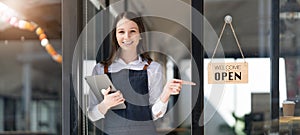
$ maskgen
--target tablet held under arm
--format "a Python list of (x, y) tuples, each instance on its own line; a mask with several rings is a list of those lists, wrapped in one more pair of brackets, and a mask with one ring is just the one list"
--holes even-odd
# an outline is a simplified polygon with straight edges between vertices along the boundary
[[(103, 89), (107, 89), (109, 87), (113, 88), (111, 90), (112, 92), (117, 90), (116, 89), (109, 78), (106, 74), (102, 74), (104, 75), (96, 75), (90, 76), (86, 76), (85, 79), (87, 82), (90, 88), (93, 92), (97, 98), (100, 103), (104, 98), (104, 97), (101, 91)], [(112, 109), (114, 110), (119, 109), (126, 109), (126, 105), (123, 103), (121, 104), (111, 108)]]

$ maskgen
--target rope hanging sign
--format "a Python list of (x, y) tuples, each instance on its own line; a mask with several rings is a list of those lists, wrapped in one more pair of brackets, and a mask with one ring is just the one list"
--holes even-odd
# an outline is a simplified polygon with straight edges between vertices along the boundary
[[(231, 22), (232, 22), (232, 17), (228, 15), (224, 18), (225, 22), (222, 29), (221, 33), (219, 37), (215, 48), (210, 62), (208, 65), (208, 83), (211, 84), (231, 84), (248, 83), (248, 64), (245, 60), (241, 47), (238, 40)], [(217, 63), (213, 63), (212, 61), (215, 55), (216, 51), (218, 47), (224, 31), (226, 24), (229, 24), (233, 33), (236, 42), (240, 52), (244, 61), (245, 62), (229, 62)]]

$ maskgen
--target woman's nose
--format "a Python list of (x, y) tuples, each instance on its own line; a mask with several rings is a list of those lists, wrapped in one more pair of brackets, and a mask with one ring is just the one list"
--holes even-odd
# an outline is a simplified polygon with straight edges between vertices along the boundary
[(124, 36), (125, 39), (129, 39), (130, 37), (130, 33), (126, 32)]

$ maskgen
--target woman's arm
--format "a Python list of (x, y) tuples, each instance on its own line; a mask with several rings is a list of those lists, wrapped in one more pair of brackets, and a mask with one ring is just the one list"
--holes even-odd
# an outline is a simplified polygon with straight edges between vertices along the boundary
[(171, 95), (177, 95), (180, 93), (182, 86), (182, 84), (193, 85), (195, 85), (195, 83), (181, 80), (177, 79), (172, 79), (171, 81), (167, 82), (163, 89), (162, 88), (163, 77), (162, 72), (161, 66), (157, 63), (153, 63), (152, 68), (152, 70), (150, 67), (149, 75), (150, 73), (149, 83), (150, 81), (149, 86), (150, 104), (152, 104), (154, 100), (155, 101), (152, 107), (152, 111), (153, 119), (155, 120), (161, 117), (163, 117), (167, 109), (167, 107), (168, 101)]
[(162, 69), (161, 65), (155, 62), (152, 62), (150, 66), (148, 68), (148, 78), (149, 84), (148, 82), (149, 88), (149, 97), (150, 95), (149, 101), (152, 106), (151, 111), (152, 109), (152, 115), (154, 120), (159, 119), (157, 118), (163, 117), (167, 109), (168, 102), (162, 102), (160, 98), (161, 92), (162, 94), (163, 84), (163, 76)]
[[(89, 93), (89, 100), (88, 115), (91, 121), (96, 121), (105, 117), (104, 115), (106, 114), (109, 109), (120, 104), (124, 103), (125, 99), (123, 97), (122, 93), (119, 91), (116, 92), (111, 94), (108, 94), (111, 89), (112, 88), (108, 88), (105, 90), (106, 89), (101, 90), (102, 93), (104, 98), (99, 104), (99, 102), (94, 93), (90, 90)], [(103, 74), (103, 66), (102, 66), (99, 64), (98, 64), (94, 67), (92, 75), (98, 75)]]
[[(99, 102), (94, 93), (90, 90), (89, 91), (89, 100), (88, 113), (88, 117), (89, 117), (91, 121), (96, 121), (105, 117), (104, 114), (106, 113), (101, 113), (98, 106)], [(103, 74), (103, 66), (100, 66), (102, 65), (98, 63), (94, 68), (92, 74), (93, 75), (98, 75)]]
[(125, 99), (123, 97), (122, 93), (119, 91), (110, 94), (108, 93), (112, 90), (111, 89), (110, 87), (105, 90), (106, 89), (102, 89), (101, 91), (104, 97), (104, 98), (99, 104), (99, 101), (98, 101), (93, 93), (94, 92), (90, 92), (89, 94), (90, 98), (89, 107), (89, 112), (88, 110), (89, 118), (93, 121), (95, 121), (104, 118), (104, 116), (107, 112), (107, 111), (113, 107), (118, 105), (124, 103)]
[(93, 92), (90, 89), (89, 94), (89, 103), (88, 112), (88, 116), (91, 121), (96, 121), (100, 119), (104, 118), (104, 114), (99, 111), (98, 106), (99, 102)]
[(162, 92), (159, 97), (156, 101), (154, 105), (153, 104), (152, 109), (153, 119), (155, 120), (164, 116), (165, 112), (166, 114), (167, 106), (168, 102), (171, 95), (175, 95), (179, 94), (182, 86), (182, 80), (174, 79), (168, 82), (167, 82)]

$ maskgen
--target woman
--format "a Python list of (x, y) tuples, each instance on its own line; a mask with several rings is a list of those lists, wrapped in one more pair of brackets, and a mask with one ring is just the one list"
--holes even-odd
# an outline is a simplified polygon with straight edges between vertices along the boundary
[[(167, 103), (171, 94), (179, 94), (182, 84), (187, 83), (182, 80), (174, 79), (166, 84), (164, 88), (162, 86), (162, 69), (161, 65), (153, 61), (146, 52), (143, 52), (143, 45), (145, 45), (145, 37), (142, 37), (141, 33), (145, 32), (145, 30), (142, 18), (131, 12), (124, 12), (117, 16), (114, 25), (115, 27), (112, 32), (112, 48), (109, 58), (97, 64), (94, 68), (93, 75), (108, 74), (114, 85), (118, 91), (110, 94), (111, 88), (107, 88), (106, 90), (101, 90), (104, 97), (103, 101), (99, 102), (96, 98), (94, 94), (90, 91), (89, 118), (93, 121), (101, 120), (104, 121), (103, 129), (107, 134), (126, 135), (140, 134), (147, 135), (147, 134), (152, 135), (156, 134), (154, 124), (153, 126), (153, 121), (161, 117), (165, 114), (167, 107)], [(126, 109), (113, 110), (111, 108), (123, 103), (125, 103)]]

